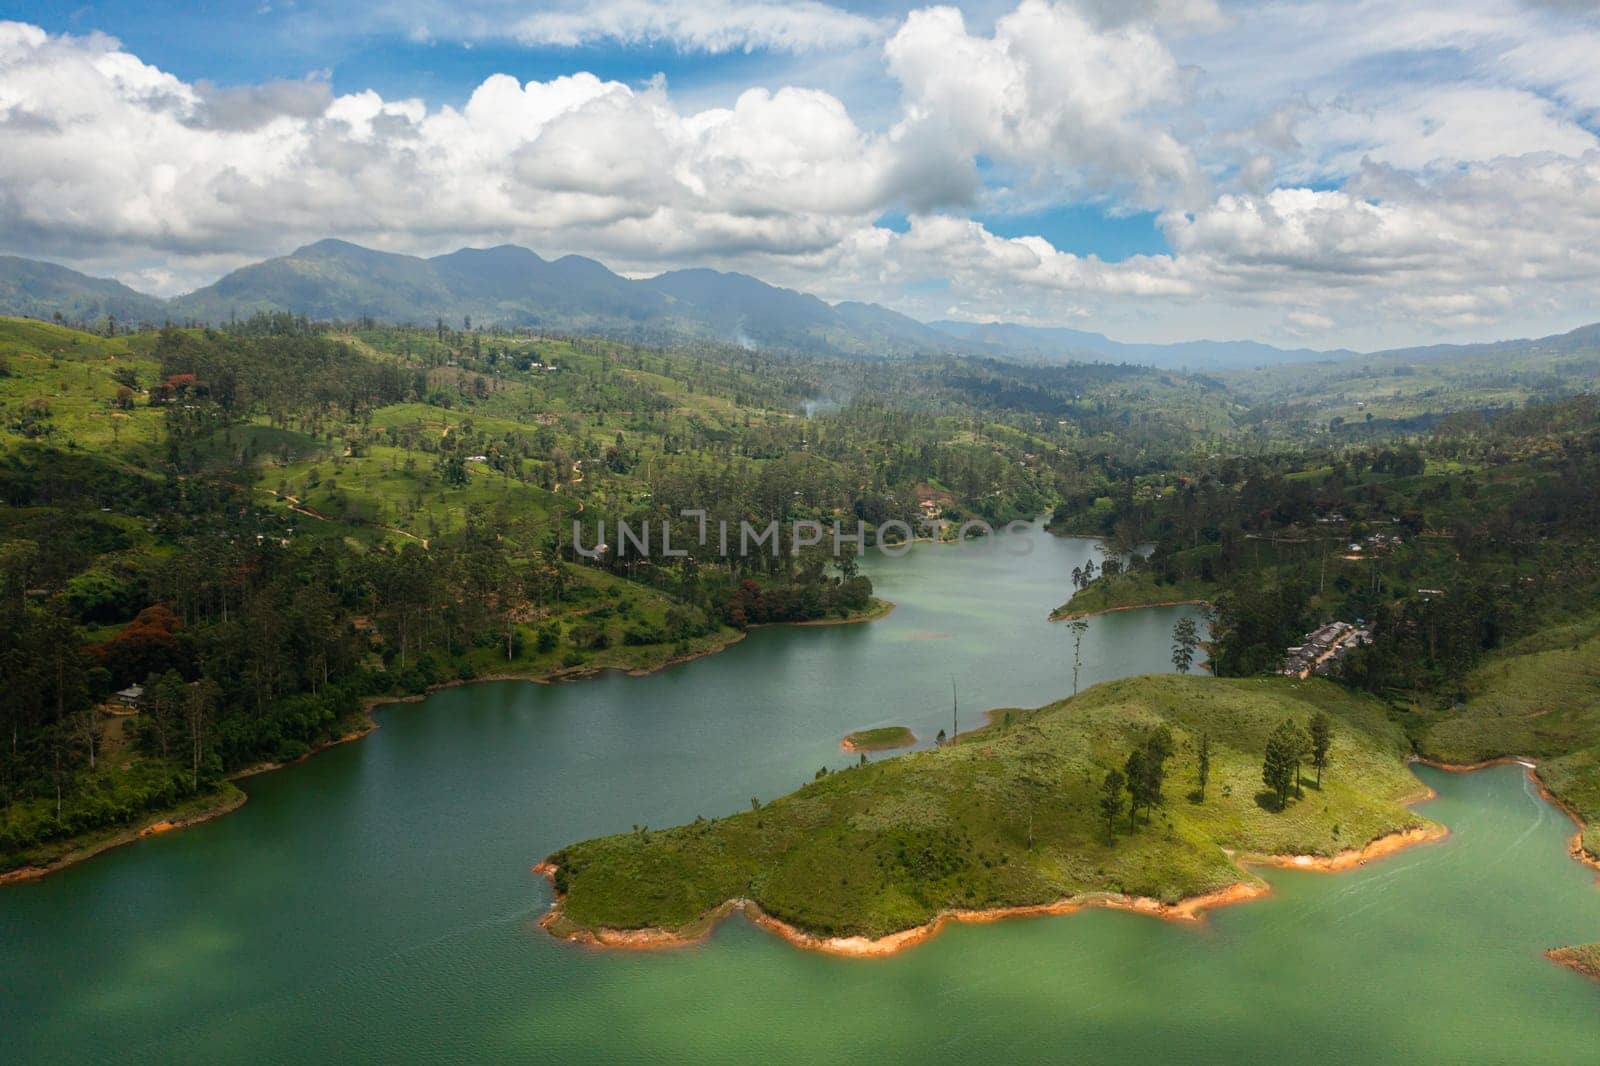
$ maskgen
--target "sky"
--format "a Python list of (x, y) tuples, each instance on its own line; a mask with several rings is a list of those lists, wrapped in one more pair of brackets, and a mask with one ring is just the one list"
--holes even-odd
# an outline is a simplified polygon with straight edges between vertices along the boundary
[(1548, 334), (1600, 318), (1600, 0), (1011, 0), (955, 6), (762, 0), (429, 1), (0, 3), (0, 253), (47, 259), (165, 296), (191, 290), (234, 268), (330, 236), (413, 255), (516, 242), (547, 256), (584, 253), (635, 277), (691, 265), (741, 271), (833, 300), (872, 300), (917, 317), (1071, 326), (1134, 341), (1249, 338), (1299, 346), (1370, 348)]

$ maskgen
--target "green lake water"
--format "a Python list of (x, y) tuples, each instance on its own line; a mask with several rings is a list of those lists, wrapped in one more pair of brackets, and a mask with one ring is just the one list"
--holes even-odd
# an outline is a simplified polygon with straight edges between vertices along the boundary
[[(1071, 692), (1070, 631), (1044, 617), (1069, 594), (1069, 571), (1090, 557), (1090, 543), (1033, 533), (1028, 556), (989, 546), (919, 546), (901, 559), (873, 559), (869, 573), (897, 611), (871, 625), (763, 629), (727, 652), (643, 678), (611, 677), (560, 686), (496, 683), (442, 691), (423, 703), (380, 709), (375, 735), (246, 783), (250, 802), (230, 817), (119, 849), (43, 881), (0, 889), (0, 1062), (462, 1060), (1273, 1062), (1582, 1062), (1600, 1058), (1600, 987), (1542, 959), (1545, 947), (1600, 939), (1600, 895), (1591, 872), (1565, 856), (1570, 824), (1536, 795), (1517, 766), (1464, 775), (1419, 771), (1440, 795), (1424, 809), (1453, 835), (1342, 875), (1272, 872), (1273, 895), (1184, 926), (1108, 911), (953, 928), (892, 959), (846, 960), (802, 952), (736, 918), (696, 947), (646, 954), (601, 952), (554, 940), (535, 927), (551, 896), (530, 865), (560, 845), (589, 836), (731, 812), (799, 786), (821, 765), (844, 766), (837, 739), (854, 728), (903, 722), (925, 739), (949, 722), (951, 677), (956, 678), (966, 729), (984, 707), (1037, 705)], [(1082, 684), (1169, 668), (1170, 629), (1184, 609), (1156, 609), (1097, 617), (1084, 641)]]

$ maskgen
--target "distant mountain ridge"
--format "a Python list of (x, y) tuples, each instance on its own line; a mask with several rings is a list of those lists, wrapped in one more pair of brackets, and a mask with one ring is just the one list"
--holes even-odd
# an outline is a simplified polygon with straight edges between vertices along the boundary
[(1158, 344), (1118, 342), (1098, 333), (1055, 327), (1033, 327), (1001, 322), (981, 323), (938, 321), (929, 325), (953, 336), (1004, 349), (1012, 354), (1048, 357), (1052, 354), (1097, 354), (1128, 362), (1164, 366), (1187, 366), (1193, 369), (1232, 369), (1252, 366), (1337, 359), (1359, 354), (1349, 349), (1322, 350), (1306, 349), (1285, 349), (1254, 341), (1223, 341), (1203, 340)]
[[(644, 279), (624, 278), (597, 261), (573, 254), (550, 261), (523, 247), (468, 248), (429, 258), (380, 251), (328, 238), (279, 257), (239, 268), (200, 290), (165, 300), (51, 263), (0, 255), (0, 314), (93, 323), (111, 316), (122, 322), (196, 321), (218, 323), (264, 311), (286, 311), (317, 319), (363, 319), (429, 325), (441, 320), (600, 335), (649, 344), (707, 340), (755, 347), (860, 357), (955, 353), (1028, 360), (1129, 362), (1170, 369), (1233, 370), (1280, 364), (1338, 360), (1358, 354), (1347, 350), (1285, 349), (1253, 341), (1194, 341), (1165, 344), (1121, 343), (1098, 333), (1055, 327), (945, 321), (925, 323), (876, 304), (847, 301), (831, 305), (813, 295), (771, 285), (751, 276), (699, 268), (672, 271)], [(1498, 342), (1508, 347), (1600, 345), (1600, 324), (1541, 341)], [(1407, 349), (1375, 354), (1419, 358), (1485, 348), (1481, 345)]]
[(141, 293), (115, 280), (94, 278), (52, 263), (0, 255), (0, 313), (47, 320), (58, 314), (70, 321), (102, 320), (109, 316), (122, 320), (158, 320), (167, 313), (165, 301)]

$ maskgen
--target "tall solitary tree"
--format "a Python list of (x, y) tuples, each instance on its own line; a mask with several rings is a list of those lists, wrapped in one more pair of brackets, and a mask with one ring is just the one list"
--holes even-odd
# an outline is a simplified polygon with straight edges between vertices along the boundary
[(1322, 773), (1328, 762), (1328, 756), (1331, 745), (1331, 720), (1325, 712), (1319, 710), (1312, 717), (1309, 724), (1309, 732), (1311, 743), (1311, 758), (1317, 773), (1316, 783), (1320, 789)]
[(1103, 781), (1099, 803), (1100, 811), (1106, 822), (1108, 845), (1114, 841), (1114, 824), (1123, 807), (1122, 793), (1125, 785), (1124, 774), (1113, 768), (1108, 770)]
[(1192, 667), (1199, 642), (1197, 627), (1192, 617), (1183, 617), (1174, 626), (1173, 637), (1172, 660), (1175, 669), (1182, 674), (1187, 674)]
[(1081, 646), (1083, 638), (1089, 626), (1087, 621), (1080, 618), (1071, 622), (1070, 626), (1074, 636), (1073, 695), (1078, 694), (1081, 665)]
[(1203, 733), (1200, 739), (1197, 757), (1197, 781), (1199, 802), (1203, 803), (1208, 782), (1210, 766), (1209, 733)]

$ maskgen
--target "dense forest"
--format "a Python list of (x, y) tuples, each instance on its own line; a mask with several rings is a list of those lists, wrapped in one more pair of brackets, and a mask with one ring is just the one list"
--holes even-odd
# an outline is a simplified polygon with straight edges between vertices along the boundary
[[(1445, 417), (1432, 432), (1388, 443), (1286, 448), (1270, 456), (1212, 458), (1149, 478), (1107, 482), (1061, 503), (1052, 518), (1057, 528), (1101, 534), (1125, 549), (1082, 586), (1083, 604), (1121, 598), (1158, 600), (1178, 593), (1215, 602), (1213, 671), (1234, 676), (1271, 672), (1306, 631), (1335, 618), (1369, 623), (1376, 640), (1345, 663), (1344, 676), (1352, 684), (1391, 695), (1450, 687), (1487, 653), (1520, 636), (1593, 609), (1600, 583), (1600, 493), (1600, 400), (1586, 394), (1566, 400)], [(1154, 546), (1149, 554), (1125, 552), (1139, 542)]]
[[(904, 523), (1035, 517), (1076, 486), (1126, 471), (1158, 470), (1166, 453), (1229, 424), (1230, 403), (1208, 385), (1135, 367), (1091, 365), (1037, 369), (985, 359), (862, 361), (773, 356), (738, 348), (646, 349), (600, 340), (462, 329), (316, 323), (280, 313), (204, 328), (90, 334), (22, 320), (0, 321), (0, 500), (0, 661), (3, 665), (0, 850), (14, 863), (48, 854), (48, 846), (211, 793), (242, 768), (292, 759), (362, 726), (368, 699), (497, 672), (546, 675), (654, 665), (718, 645), (749, 625), (858, 616), (875, 610), (870, 581), (825, 545), (795, 551), (793, 522)], [(740, 556), (646, 557), (617, 544), (591, 557), (574, 551), (573, 521), (592, 531), (680, 522), (688, 509), (713, 525), (780, 522), (775, 548)]]

